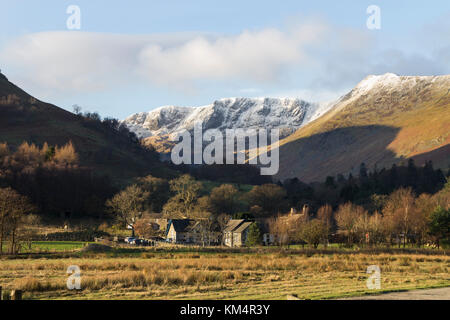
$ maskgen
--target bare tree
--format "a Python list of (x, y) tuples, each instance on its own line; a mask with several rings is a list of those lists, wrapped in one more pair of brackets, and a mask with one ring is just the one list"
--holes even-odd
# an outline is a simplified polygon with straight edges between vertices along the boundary
[(0, 189), (0, 254), (3, 254), (3, 245), (6, 239), (9, 238), (10, 252), (12, 254), (18, 253), (20, 236), (21, 227), (25, 221), (26, 214), (32, 213), (35, 209), (27, 197), (21, 195), (11, 188), (7, 188), (3, 189)]
[(76, 115), (80, 115), (82, 110), (82, 109), (79, 105), (75, 104), (72, 107), (73, 111)]
[(406, 247), (407, 238), (412, 228), (414, 220), (415, 201), (415, 197), (411, 188), (406, 189), (402, 188), (395, 191), (390, 195), (388, 200), (383, 210), (384, 216), (389, 220), (392, 231), (403, 237), (403, 246)]
[(170, 181), (170, 190), (176, 194), (170, 199), (163, 208), (163, 213), (167, 216), (181, 218), (185, 218), (189, 217), (195, 206), (199, 196), (202, 185), (201, 182), (197, 181), (189, 175), (185, 174), (176, 179)]
[(362, 207), (355, 205), (351, 203), (347, 203), (339, 207), (335, 217), (338, 228), (344, 232), (347, 236), (347, 241), (348, 245), (352, 245), (355, 239), (356, 233), (355, 229), (358, 217), (366, 214), (366, 210)]
[(199, 226), (199, 230), (201, 237), (203, 245), (203, 246), (208, 245), (210, 245), (213, 238), (213, 233), (214, 217), (210, 212), (204, 211), (197, 211), (192, 214), (192, 218), (193, 218), (198, 222)]
[(117, 214), (117, 219), (122, 223), (132, 228), (133, 237), (135, 233), (134, 225), (142, 216), (145, 210), (148, 201), (149, 193), (143, 190), (136, 185), (133, 185), (128, 187), (124, 190), (115, 195), (112, 199), (106, 201), (106, 205), (111, 208), (114, 213)]
[(412, 219), (412, 230), (416, 237), (417, 242), (419, 246), (423, 245), (428, 237), (429, 225), (430, 219), (431, 221), (431, 216), (435, 209), (438, 204), (430, 195), (426, 194), (422, 194), (416, 199), (415, 204), (415, 208), (414, 213)]
[(220, 230), (223, 231), (232, 217), (229, 215), (224, 213), (219, 215), (218, 214), (217, 221), (219, 225)]
[(386, 237), (386, 231), (385, 222), (382, 215), (377, 212), (371, 215), (367, 212), (362, 212), (356, 219), (354, 226), (354, 230), (355, 240), (359, 241), (362, 244), (366, 243), (370, 245), (373, 244), (377, 244), (385, 241)]
[[(320, 207), (317, 213), (317, 217), (320, 221), (324, 222), (323, 223), (326, 227), (328, 231), (330, 231), (332, 227), (332, 223), (333, 213), (332, 207), (328, 204), (324, 205), (325, 206)], [(328, 243), (328, 238), (327, 236), (326, 243), (327, 245)]]

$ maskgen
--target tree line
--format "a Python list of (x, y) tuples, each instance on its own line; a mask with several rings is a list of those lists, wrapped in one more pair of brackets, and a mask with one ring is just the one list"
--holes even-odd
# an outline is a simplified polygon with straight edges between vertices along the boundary
[[(258, 185), (245, 185), (241, 182), (225, 183), (217, 182), (211, 187), (211, 181), (199, 180), (189, 174), (182, 174), (170, 180), (151, 176), (138, 177), (127, 187), (118, 189), (107, 176), (100, 176), (91, 170), (80, 166), (78, 153), (70, 142), (63, 146), (50, 146), (46, 143), (41, 147), (25, 142), (14, 151), (5, 143), (0, 144), (0, 187), (6, 195), (14, 192), (28, 201), (33, 209), (22, 210), (22, 214), (33, 213), (41, 218), (60, 217), (67, 219), (91, 217), (100, 223), (117, 221), (122, 227), (130, 225), (151, 234), (152, 230), (142, 219), (149, 213), (161, 213), (163, 217), (170, 219), (190, 218), (200, 220), (205, 232), (216, 232), (222, 230), (230, 218), (240, 218), (270, 221), (274, 235), (284, 231), (280, 241), (287, 237), (296, 241), (317, 244), (317, 236), (326, 230), (327, 237), (320, 236), (320, 241), (330, 241), (330, 235), (344, 237), (347, 244), (368, 242), (374, 244), (380, 242), (391, 243), (400, 236), (405, 243), (422, 244), (430, 240), (430, 234), (435, 234), (445, 223), (449, 207), (448, 187), (444, 173), (440, 169), (435, 170), (431, 162), (417, 168), (412, 160), (405, 165), (369, 172), (362, 163), (358, 177), (339, 175), (335, 177), (328, 177), (324, 182), (307, 184), (295, 179), (289, 179), (283, 182), (273, 183), (262, 182)], [(300, 210), (306, 205), (312, 215), (295, 231), (295, 237), (283, 227), (283, 214), (293, 208)], [(10, 223), (4, 222), (2, 238), (11, 236)], [(293, 222), (288, 224), (290, 229), (298, 224)], [(5, 217), (15, 215), (5, 212)], [(437, 211), (435, 219), (430, 215)]]
[(335, 210), (328, 204), (320, 207), (315, 213), (307, 211), (299, 214), (280, 215), (269, 220), (268, 224), (272, 234), (276, 235), (276, 240), (279, 245), (287, 245), (295, 243), (306, 244), (316, 247), (320, 244), (326, 245), (331, 242), (343, 243), (350, 247), (356, 244), (373, 246), (382, 245), (392, 246), (396, 245), (406, 247), (406, 245), (423, 246), (427, 244), (433, 244), (439, 247), (442, 243), (450, 245), (450, 178), (443, 189), (434, 195), (424, 194), (417, 196), (411, 188), (401, 188), (382, 198), (380, 209), (371, 212), (362, 206), (349, 202), (339, 205)]
[[(230, 218), (247, 219), (263, 222), (280, 245), (292, 243), (307, 243), (316, 247), (321, 243), (325, 244), (330, 241), (343, 242), (350, 246), (354, 244), (367, 244), (371, 245), (400, 243), (420, 246), (432, 242), (439, 246), (442, 241), (446, 242), (448, 238), (450, 199), (450, 182), (445, 183), (443, 189), (433, 195), (425, 193), (417, 195), (412, 187), (400, 188), (387, 195), (379, 194), (372, 194), (369, 201), (364, 201), (363, 205), (347, 201), (334, 207), (330, 204), (324, 204), (317, 209), (304, 205), (307, 210), (297, 214), (285, 215), (289, 201), (288, 194), (282, 186), (275, 184), (267, 184), (252, 187), (249, 192), (240, 192), (236, 185), (224, 184), (205, 192), (203, 183), (186, 174), (170, 181), (149, 176), (139, 179), (138, 183), (128, 187), (106, 202), (121, 223), (131, 226), (138, 226), (138, 234), (144, 236), (152, 234), (149, 221), (143, 219), (145, 212), (162, 212), (163, 217), (170, 219), (195, 219), (201, 221), (206, 232), (221, 232)], [(257, 238), (255, 230), (251, 230), (253, 238)]]
[(92, 169), (79, 166), (79, 157), (71, 141), (62, 146), (51, 146), (46, 143), (41, 147), (24, 142), (14, 151), (5, 143), (0, 143), (0, 187), (9, 187), (26, 197), (35, 205), (37, 214), (49, 219), (60, 217), (84, 217), (101, 218), (105, 212), (104, 202), (117, 191), (108, 177), (95, 174)]

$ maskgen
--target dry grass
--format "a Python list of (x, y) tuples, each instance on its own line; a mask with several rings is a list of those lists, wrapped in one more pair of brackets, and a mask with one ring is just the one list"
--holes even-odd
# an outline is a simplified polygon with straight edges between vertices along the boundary
[[(339, 297), (369, 293), (365, 286), (367, 277), (366, 270), (369, 265), (379, 265), (382, 273), (382, 290), (394, 290), (446, 286), (450, 285), (449, 269), (450, 265), (450, 258), (445, 255), (359, 254), (317, 254), (312, 256), (280, 253), (227, 254), (221, 253), (206, 254), (184, 253), (167, 254), (147, 253), (142, 257), (134, 258), (97, 258), (5, 260), (0, 263), (0, 285), (9, 290), (16, 288), (24, 290), (26, 298), (45, 299), (284, 299), (287, 294), (296, 294), (301, 297), (315, 299)], [(78, 292), (66, 290), (66, 270), (69, 265), (79, 265), (82, 273), (82, 290)]]

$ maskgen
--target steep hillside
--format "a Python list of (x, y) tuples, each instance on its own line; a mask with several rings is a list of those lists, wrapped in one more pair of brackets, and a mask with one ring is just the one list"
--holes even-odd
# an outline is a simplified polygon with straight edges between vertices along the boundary
[(100, 174), (108, 174), (112, 177), (120, 180), (130, 178), (134, 176), (147, 174), (151, 172), (162, 172), (160, 164), (156, 156), (142, 149), (139, 144), (133, 143), (115, 130), (101, 125), (101, 123), (93, 121), (87, 121), (81, 117), (50, 104), (39, 101), (10, 82), (4, 75), (0, 74), (0, 142), (7, 142), (13, 149), (25, 141), (41, 145), (46, 141), (51, 145), (64, 145), (71, 140), (80, 156), (80, 165), (93, 168)]
[(305, 181), (323, 180), (328, 175), (355, 173), (363, 161), (369, 169), (387, 167), (411, 157), (417, 160), (417, 164), (422, 164), (427, 160), (432, 160), (435, 167), (448, 168), (450, 164), (450, 76), (424, 77), (407, 77), (390, 74), (379, 76), (369, 76), (347, 95), (341, 98), (329, 112), (294, 133), (280, 142), (280, 170), (275, 179), (295, 177)]

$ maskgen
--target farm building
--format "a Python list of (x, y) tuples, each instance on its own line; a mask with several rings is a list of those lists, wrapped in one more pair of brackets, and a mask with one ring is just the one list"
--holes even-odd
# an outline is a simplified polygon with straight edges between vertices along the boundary
[(167, 232), (166, 237), (167, 241), (174, 243), (198, 243), (202, 241), (201, 232), (201, 227), (199, 222), (194, 220), (188, 219), (173, 219), (168, 221)]
[(202, 224), (200, 220), (184, 219), (173, 219), (168, 221), (166, 236), (166, 240), (172, 243), (205, 245), (216, 244), (220, 243), (220, 233), (208, 230)]
[(228, 223), (223, 232), (223, 242), (226, 246), (233, 247), (240, 247), (245, 245), (247, 239), (248, 229), (253, 222), (251, 221), (247, 221), (243, 219), (235, 220), (237, 219), (231, 219)]

